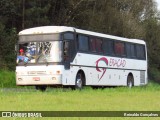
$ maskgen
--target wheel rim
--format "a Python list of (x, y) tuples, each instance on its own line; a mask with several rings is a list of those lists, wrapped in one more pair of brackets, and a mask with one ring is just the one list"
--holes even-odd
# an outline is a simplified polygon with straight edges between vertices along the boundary
[(128, 83), (128, 87), (131, 88), (132, 86), (132, 82), (130, 80)]
[(82, 88), (82, 82), (81, 78), (78, 78), (76, 82), (76, 84), (78, 88)]
[(132, 76), (128, 76), (127, 86), (130, 88), (133, 87), (133, 81), (132, 83), (133, 79)]

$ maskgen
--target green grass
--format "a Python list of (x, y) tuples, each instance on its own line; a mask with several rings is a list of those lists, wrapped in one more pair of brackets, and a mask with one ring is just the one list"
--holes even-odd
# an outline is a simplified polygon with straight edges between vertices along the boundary
[(54, 111), (64, 111), (68, 110), (73, 111), (79, 111), (77, 110), (83, 111), (87, 110), (88, 111), (127, 111), (129, 110), (134, 111), (140, 110), (144, 111), (146, 110), (150, 111), (155, 110), (159, 110), (160, 106), (160, 91), (159, 87), (151, 88), (148, 85), (148, 89), (147, 87), (139, 88), (141, 87), (131, 89), (125, 88), (113, 88), (93, 90), (91, 88), (87, 88), (81, 91), (64, 90), (60, 89), (49, 89), (48, 91), (44, 92), (37, 91), (33, 89), (26, 90), (21, 88), (18, 91), (18, 88), (9, 90), (1, 89), (0, 96), (0, 110), (29, 110)]
[[(37, 91), (31, 87), (17, 87), (15, 81), (15, 73), (13, 72), (4, 71), (0, 71), (0, 107), (0, 111), (159, 111), (160, 109), (160, 85), (151, 81), (147, 86), (135, 87), (131, 89), (130, 89), (126, 87), (120, 87), (100, 89), (94, 90), (89, 87), (85, 87), (82, 91), (77, 91), (79, 90), (72, 91), (71, 89), (53, 88), (46, 89), (48, 90), (44, 92)], [(82, 119), (100, 119), (104, 120), (107, 118), (72, 118), (73, 119), (77, 120)], [(113, 118), (111, 119), (116, 120), (122, 119), (126, 120), (131, 120), (135, 118)], [(136, 118), (137, 119), (145, 120), (149, 120), (152, 118)], [(56, 119), (66, 119), (70, 120), (71, 118), (57, 118)], [(39, 118), (34, 118), (32, 119), (38, 120)], [(22, 119), (20, 118), (14, 118), (17, 119)]]
[[(46, 92), (43, 92), (37, 91), (31, 88), (22, 88), (22, 87), (7, 89), (4, 88), (0, 89), (0, 111), (159, 111), (160, 109), (160, 85), (152, 82), (150, 82), (147, 86), (137, 87), (130, 89), (126, 87), (107, 88), (94, 90), (89, 87), (87, 87), (81, 91), (77, 90), (73, 91), (69, 89), (56, 88), (58, 89), (53, 88), (49, 88)], [(150, 119), (151, 118), (139, 118), (143, 120)], [(124, 118), (127, 120), (134, 119), (132, 118)], [(84, 118), (72, 118), (75, 119), (86, 119)], [(118, 119), (122, 119), (120, 118), (111, 118), (115, 120)], [(62, 119), (71, 119), (69, 118), (61, 118)], [(85, 118), (88, 119), (94, 119), (92, 118)], [(60, 118), (56, 118), (56, 119), (60, 119)], [(102, 118), (100, 119), (104, 119), (106, 118)]]

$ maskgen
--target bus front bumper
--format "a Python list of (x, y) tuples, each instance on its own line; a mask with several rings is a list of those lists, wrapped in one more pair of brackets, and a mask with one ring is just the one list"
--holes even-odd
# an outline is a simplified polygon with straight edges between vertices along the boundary
[(17, 76), (16, 77), (16, 85), (61, 85), (62, 83), (62, 75), (51, 75), (37, 76), (29, 76), (19, 75)]

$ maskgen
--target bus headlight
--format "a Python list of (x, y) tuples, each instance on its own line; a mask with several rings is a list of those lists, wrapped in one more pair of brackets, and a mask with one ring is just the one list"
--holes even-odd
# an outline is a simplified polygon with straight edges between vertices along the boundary
[(55, 75), (53, 76), (52, 76), (51, 80), (56, 81), (60, 81), (62, 79), (62, 75)]

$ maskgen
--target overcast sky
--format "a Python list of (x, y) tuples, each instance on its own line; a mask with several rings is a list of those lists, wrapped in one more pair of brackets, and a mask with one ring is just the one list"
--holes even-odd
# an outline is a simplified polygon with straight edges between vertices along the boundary
[(155, 0), (158, 4), (158, 10), (160, 10), (160, 0)]

